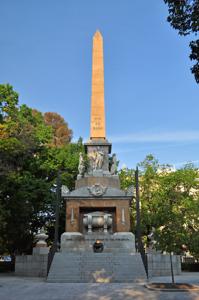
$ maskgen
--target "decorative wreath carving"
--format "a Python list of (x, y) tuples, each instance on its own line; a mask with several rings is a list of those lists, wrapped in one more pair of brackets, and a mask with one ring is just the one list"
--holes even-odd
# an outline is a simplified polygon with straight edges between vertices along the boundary
[(108, 188), (100, 184), (94, 184), (96, 185), (92, 185), (91, 187), (88, 187), (88, 189), (91, 195), (96, 196), (94, 197), (98, 197), (102, 196), (106, 191), (107, 189)]

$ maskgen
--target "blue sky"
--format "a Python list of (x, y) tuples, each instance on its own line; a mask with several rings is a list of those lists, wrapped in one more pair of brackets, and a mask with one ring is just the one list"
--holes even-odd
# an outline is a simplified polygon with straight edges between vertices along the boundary
[(0, 0), (0, 83), (9, 83), (20, 93), (20, 103), (24, 103), (43, 112), (53, 111), (62, 115), (73, 130), (74, 140), (81, 136), (87, 141), (89, 134), (91, 83), (92, 36), (98, 28), (104, 37), (105, 91), (106, 119), (107, 138), (113, 143), (113, 150), (117, 155), (121, 165), (125, 164), (130, 168), (135, 166), (138, 162), (144, 159), (147, 154), (152, 153), (162, 163), (170, 163), (179, 166), (182, 162), (199, 160), (199, 90), (189, 69), (192, 63), (189, 59), (189, 41), (192, 37), (180, 37), (170, 26), (166, 21), (167, 13), (167, 8), (163, 1), (117, 0), (28, 0)]

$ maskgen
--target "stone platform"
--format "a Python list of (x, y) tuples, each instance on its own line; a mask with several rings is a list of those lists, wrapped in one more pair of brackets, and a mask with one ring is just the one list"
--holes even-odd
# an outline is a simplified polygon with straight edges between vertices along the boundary
[[(135, 252), (134, 243), (134, 234), (127, 232), (129, 233), (116, 233), (112, 235), (106, 234), (89, 234), (84, 236), (80, 233), (64, 233), (61, 238), (61, 253), (56, 253), (54, 258), (48, 275), (47, 282), (116, 282), (135, 282), (141, 280), (146, 280), (146, 275), (140, 254)], [(96, 240), (100, 240), (104, 244), (104, 249), (102, 253), (94, 253), (93, 249), (93, 245)]]

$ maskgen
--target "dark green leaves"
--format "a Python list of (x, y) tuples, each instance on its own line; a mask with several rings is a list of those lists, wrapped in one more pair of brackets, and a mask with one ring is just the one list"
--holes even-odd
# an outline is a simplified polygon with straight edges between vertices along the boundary
[[(194, 33), (197, 37), (199, 30), (199, 0), (187, 1), (189, 0), (164, 0), (164, 2), (168, 5), (169, 15), (167, 19), (173, 28), (177, 30), (180, 35), (186, 35)], [(195, 64), (191, 69), (191, 70), (195, 77), (196, 82), (199, 83), (199, 42), (197, 39), (196, 41), (192, 41), (190, 44), (191, 51), (190, 58), (191, 60), (195, 60)]]

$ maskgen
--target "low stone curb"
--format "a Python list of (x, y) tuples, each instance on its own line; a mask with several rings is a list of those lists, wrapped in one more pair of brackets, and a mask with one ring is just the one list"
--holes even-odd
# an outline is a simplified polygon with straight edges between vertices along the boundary
[[(150, 290), (158, 291), (173, 292), (186, 292), (195, 291), (199, 291), (199, 286), (194, 285), (190, 284), (182, 283), (178, 283), (176, 284), (179, 288), (175, 287), (169, 287), (171, 284), (163, 283), (153, 283), (149, 284), (145, 284), (144, 286)], [(168, 288), (164, 287), (158, 287), (158, 285), (168, 285), (168, 286)], [(188, 286), (185, 288), (180, 288), (180, 287), (180, 286)]]

